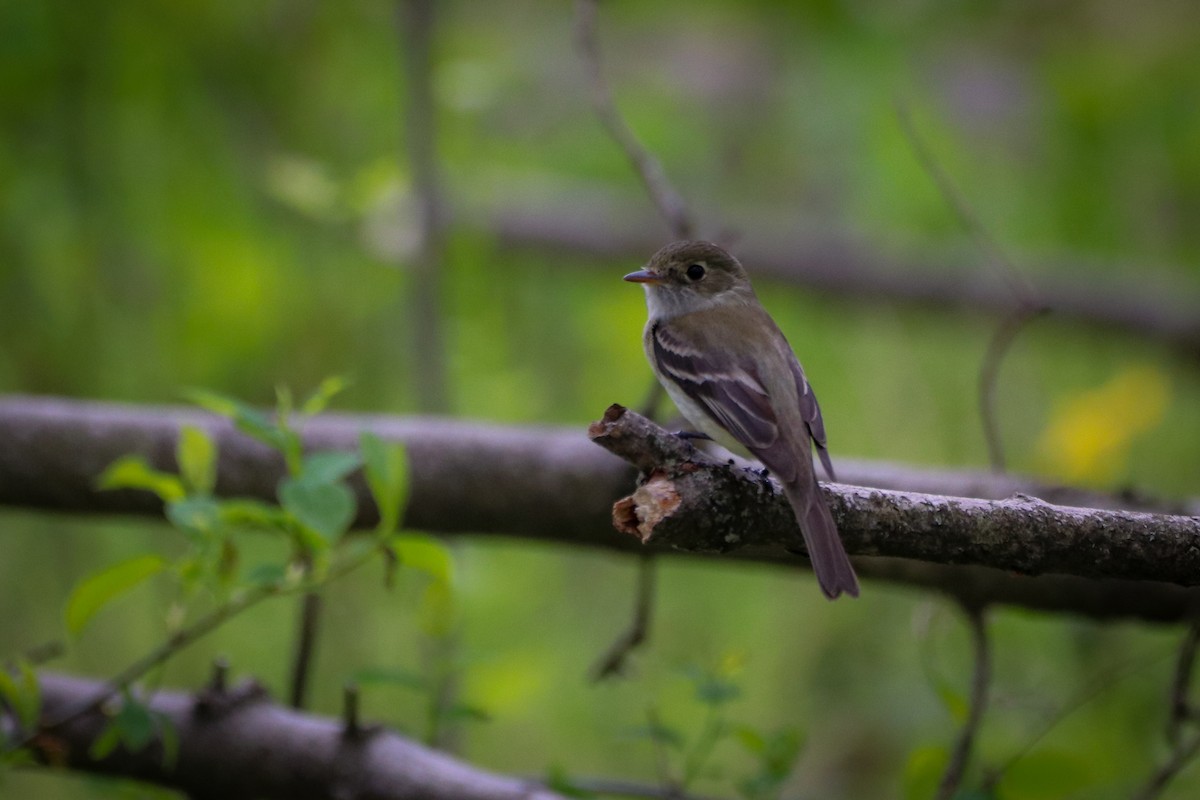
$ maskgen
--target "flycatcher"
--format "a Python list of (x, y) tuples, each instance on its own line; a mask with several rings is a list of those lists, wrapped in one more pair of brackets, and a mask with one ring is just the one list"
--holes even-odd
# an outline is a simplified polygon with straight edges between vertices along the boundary
[(678, 241), (664, 247), (654, 255), (644, 269), (625, 275), (624, 280), (644, 285), (649, 315), (644, 334), (645, 351), (655, 374), (688, 422), (721, 444), (737, 451), (739, 445), (760, 460), (780, 483), (794, 511), (820, 587), (827, 597), (859, 594), (858, 582), (829, 510), (820, 493), (812, 463), (812, 441), (830, 479), (836, 480), (826, 446), (826, 435), (818, 402), (786, 338), (760, 303), (740, 262), (716, 244), (700, 241)]

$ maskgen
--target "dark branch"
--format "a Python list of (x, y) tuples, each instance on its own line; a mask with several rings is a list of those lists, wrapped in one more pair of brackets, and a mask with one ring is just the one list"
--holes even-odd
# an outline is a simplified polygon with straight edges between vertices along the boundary
[[(780, 280), (862, 302), (909, 303), (943, 312), (950, 310), (1005, 316), (1013, 312), (1012, 294), (988, 274), (977, 271), (966, 273), (958, 267), (973, 256), (958, 249), (930, 249), (906, 254), (885, 252), (872, 245), (862, 234), (819, 221), (799, 227), (792, 213), (780, 219), (776, 209), (724, 209), (735, 227), (756, 232), (739, 243), (736, 253), (755, 277)], [(609, 268), (614, 260), (636, 266), (664, 243), (659, 227), (632, 211), (638, 207), (636, 196), (602, 191), (561, 190), (534, 197), (508, 186), (504, 200), (484, 208), (477, 206), (468, 222), (485, 229), (503, 245), (571, 255), (569, 263)], [(1063, 322), (1077, 323), (1160, 341), (1192, 359), (1200, 357), (1200, 297), (1193, 286), (1168, 286), (1106, 278), (1112, 271), (1081, 261), (1059, 260), (1038, 270), (1040, 303)], [(1126, 274), (1144, 273), (1135, 263), (1127, 266)]]
[[(178, 739), (178, 756), (174, 769), (164, 765), (162, 745), (156, 742), (136, 754), (120, 748), (100, 761), (90, 758), (90, 747), (111, 719), (96, 709), (35, 739), (35, 751), (48, 760), (63, 760), (72, 769), (147, 781), (200, 797), (306, 799), (352, 797), (362, 800), (563, 800), (561, 795), (529, 782), (485, 772), (391, 732), (377, 731), (370, 735), (348, 736), (343, 722), (288, 710), (270, 701), (259, 687), (226, 691), (207, 690), (195, 696), (163, 690), (144, 700), (152, 712), (168, 719)], [(45, 714), (54, 717), (79, 706), (104, 688), (98, 682), (53, 674), (40, 675)]]
[[(413, 466), (406, 526), (433, 532), (507, 535), (629, 552), (644, 552), (634, 538), (613, 533), (611, 507), (634, 483), (636, 471), (571, 429), (517, 428), (441, 419), (329, 414), (308, 421), (303, 427), (308, 448), (355, 450), (362, 429), (405, 443)], [(235, 431), (230, 422), (206, 413), (179, 408), (125, 406), (50, 398), (9, 397), (0, 399), (0, 505), (82, 513), (161, 514), (161, 505), (146, 492), (97, 492), (94, 481), (104, 468), (122, 455), (139, 452), (160, 469), (175, 469), (174, 449), (181, 424), (197, 425), (214, 436), (220, 450), (218, 494), (272, 499), (285, 469), (277, 453)], [(972, 603), (1015, 605), (1047, 611), (1075, 613), (1101, 619), (1131, 617), (1160, 622), (1187, 620), (1200, 608), (1200, 591), (1160, 582), (1086, 579), (1066, 576), (1021, 577), (1002, 569), (948, 566), (901, 559), (859, 557), (859, 576), (945, 593)], [(841, 460), (838, 471), (849, 481), (938, 494), (956, 485), (970, 495), (1034, 489), (1015, 478), (940, 472), (911, 472), (897, 467), (859, 465), (855, 473)], [(806, 563), (788, 553), (741, 550), (730, 555), (796, 568)], [(359, 498), (358, 526), (369, 527), (378, 521), (366, 488), (356, 476), (353, 485)], [(679, 554), (664, 547), (656, 552)], [(665, 439), (683, 447), (674, 436)]]
[[(823, 488), (847, 548), (852, 553), (898, 557), (939, 563), (984, 565), (1029, 575), (1070, 574), (1088, 578), (1167, 581), (1190, 587), (1200, 582), (1200, 518), (1055, 506), (1025, 495), (997, 501), (878, 490), (837, 484)], [(800, 539), (791, 510), (774, 482), (762, 471), (715, 460), (637, 414), (614, 405), (589, 431), (592, 440), (635, 465), (644, 476), (635, 492), (613, 506), (614, 526), (640, 540), (696, 552), (725, 553), (748, 549), (754, 552), (794, 548)]]
[(961, 730), (937, 791), (936, 800), (949, 800), (954, 797), (966, 772), (987, 705), (987, 696), (991, 678), (991, 659), (990, 644), (984, 609), (969, 607), (964, 609), (970, 626), (973, 649), (973, 666), (968, 715)]
[[(1196, 713), (1196, 707), (1190, 696), (1197, 647), (1200, 643), (1200, 623), (1193, 623), (1185, 635), (1178, 657), (1169, 700), (1170, 704), (1167, 731), (1167, 739), (1171, 747), (1171, 754), (1153, 773), (1134, 795), (1134, 800), (1155, 800), (1176, 776), (1200, 754), (1200, 726)], [(1183, 734), (1184, 729), (1191, 731), (1187, 736)]]
[(407, 91), (404, 122), (407, 161), (413, 177), (413, 191), (416, 203), (417, 244), (411, 264), (412, 280), (405, 315), (410, 327), (411, 354), (415, 367), (415, 388), (420, 410), (427, 413), (444, 412), (449, 406), (449, 392), (446, 374), (441, 292), (443, 266), (445, 261), (444, 204), (437, 154), (436, 115), (433, 86), (433, 41), (436, 0), (396, 0), (399, 49), (404, 60), (404, 75)]
[(600, 680), (615, 676), (624, 672), (629, 656), (648, 639), (653, 612), (657, 571), (656, 555), (647, 551), (638, 560), (637, 585), (635, 591), (633, 615), (628, 628), (619, 636), (597, 662), (591, 672), (593, 679)]
[(611, 89), (604, 77), (597, 32), (597, 0), (576, 0), (576, 40), (586, 69), (592, 104), (598, 118), (606, 131), (623, 151), (641, 180), (653, 203), (676, 239), (689, 239), (693, 237), (695, 226), (681, 196), (670, 183), (660, 163), (639, 141), (617, 109)]
[(320, 623), (322, 604), (322, 597), (317, 591), (311, 591), (304, 594), (301, 600), (292, 663), (291, 678), (289, 690), (289, 706), (295, 709), (304, 709), (307, 705), (308, 687)]

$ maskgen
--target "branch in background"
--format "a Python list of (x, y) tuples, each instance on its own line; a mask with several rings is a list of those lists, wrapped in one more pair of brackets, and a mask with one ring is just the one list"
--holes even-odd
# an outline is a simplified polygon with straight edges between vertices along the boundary
[(436, 0), (397, 0), (396, 10), (399, 46), (404, 62), (407, 93), (404, 123), (407, 160), (412, 174), (414, 195), (416, 200), (417, 236), (416, 251), (411, 263), (412, 279), (408, 294), (405, 317), (409, 324), (408, 334), (414, 365), (416, 397), (420, 410), (427, 413), (444, 412), (450, 407), (442, 320), (441, 275), (445, 258), (443, 198), (436, 151), (436, 109), (433, 96), (432, 46)]
[[(736, 246), (738, 256), (755, 277), (780, 280), (861, 302), (910, 303), (943, 312), (951, 310), (1006, 316), (1013, 311), (1011, 292), (979, 271), (965, 273), (958, 267), (967, 256), (957, 249), (927, 250), (907, 256), (884, 252), (868, 243), (862, 235), (819, 220), (798, 225), (794, 213), (784, 215), (772, 208), (724, 208), (722, 213), (736, 228), (755, 231)], [(530, 191), (509, 180), (504, 197), (486, 206), (475, 205), (464, 222), (485, 229), (502, 245), (570, 255), (566, 264), (589, 265), (610, 269), (613, 260), (637, 265), (664, 243), (659, 228), (637, 212), (637, 197), (623, 193), (560, 187), (545, 191)], [(1191, 359), (1200, 358), (1200, 298), (1193, 287), (1178, 284), (1156, 287), (1144, 280), (1124, 282), (1108, 277), (1113, 271), (1096, 264), (1063, 262), (1048, 265), (1039, 276), (1040, 301), (1059, 320), (1125, 333), (1163, 343)], [(1125, 274), (1145, 274), (1137, 265), (1128, 265)]]
[(1167, 741), (1174, 747), (1179, 746), (1180, 732), (1185, 723), (1198, 720), (1198, 711), (1189, 698), (1197, 649), (1200, 644), (1200, 622), (1190, 627), (1184, 637), (1177, 661), (1170, 697), (1170, 705), (1166, 735)]
[[(978, 564), (1029, 575), (1068, 574), (1087, 578), (1167, 581), (1190, 587), (1200, 584), (1200, 518), (1055, 506), (1026, 496), (990, 501), (827, 484), (823, 489), (848, 552), (950, 564)], [(643, 475), (634, 494), (619, 501), (613, 508), (614, 526), (642, 540), (695, 552), (722, 553), (796, 548), (800, 538), (790, 507), (767, 472), (716, 460), (635, 413), (615, 405), (588, 432), (593, 441), (635, 465)]]
[(646, 641), (648, 637), (652, 618), (657, 570), (654, 556), (649, 551), (638, 558), (638, 579), (634, 600), (633, 616), (629, 626), (603, 654), (591, 671), (594, 680), (601, 680), (622, 674), (633, 651)]
[(289, 707), (300, 710), (306, 707), (309, 682), (323, 604), (321, 595), (314, 590), (304, 594), (301, 600), (293, 655), (289, 696)]
[(598, 0), (576, 0), (576, 40), (587, 74), (593, 108), (605, 130), (611, 136), (628, 158), (655, 206), (676, 239), (693, 239), (695, 226), (682, 198), (670, 183), (659, 161), (642, 146), (617, 109), (611, 89), (604, 77), (597, 33), (597, 12)]
[(1005, 459), (996, 411), (995, 398), (1000, 367), (1017, 336), (1027, 322), (1049, 310), (1038, 297), (1038, 293), (995, 240), (918, 133), (906, 103), (897, 100), (896, 107), (900, 129), (918, 161), (937, 187), (941, 195), (977, 246), (985, 255), (995, 274), (1005, 283), (1015, 302), (1015, 307), (1001, 319), (988, 344), (979, 374), (980, 413), (991, 466), (995, 472), (1005, 472)]
[(1033, 286), (1021, 273), (990, 234), (966, 199), (957, 188), (938, 160), (926, 145), (915, 126), (907, 103), (898, 99), (895, 104), (901, 131), (922, 168), (934, 183), (942, 197), (980, 250), (985, 254), (996, 275), (1004, 282), (1019, 306), (1026, 308), (1034, 308), (1040, 305), (1038, 294)]
[(990, 644), (984, 609), (977, 607), (964, 607), (972, 635), (973, 655), (973, 668), (968, 713), (935, 796), (937, 800), (951, 800), (955, 795), (964, 777), (987, 706), (987, 696), (991, 678), (991, 659)]
[[(145, 701), (151, 711), (168, 719), (178, 739), (178, 754), (174, 768), (165, 767), (162, 746), (157, 742), (135, 754), (120, 748), (101, 760), (92, 760), (89, 749), (110, 721), (109, 715), (95, 709), (38, 738), (35, 747), (45, 759), (83, 771), (141, 780), (180, 790), (193, 797), (312, 799), (350, 796), (362, 800), (563, 800), (562, 796), (532, 783), (483, 771), (390, 732), (353, 730), (336, 720), (289, 711), (268, 700), (260, 689), (231, 691), (209, 690), (195, 696), (162, 690)], [(100, 682), (44, 673), (39, 676), (45, 713), (53, 717), (80, 706), (104, 688)]]
[(997, 416), (995, 400), (1000, 367), (1020, 331), (1032, 320), (1046, 312), (1047, 308), (1023, 305), (1001, 320), (989, 341), (979, 373), (979, 403), (985, 439), (993, 472), (1002, 473), (1006, 472), (1006, 461)]
[[(636, 470), (592, 444), (576, 429), (509, 427), (440, 419), (326, 413), (302, 424), (308, 448), (356, 450), (360, 431), (369, 430), (387, 440), (404, 441), (412, 465), (410, 501), (405, 526), (445, 534), (494, 534), (635, 553), (646, 552), (633, 538), (612, 531), (611, 505), (633, 486)], [(212, 435), (219, 449), (217, 494), (272, 499), (285, 468), (277, 452), (237, 432), (227, 420), (192, 409), (119, 405), (52, 398), (0, 397), (0, 504), (63, 512), (162, 515), (161, 503), (145, 492), (95, 490), (96, 477), (118, 457), (137, 452), (159, 469), (175, 469), (174, 450), (181, 424), (195, 425)], [(1189, 620), (1200, 608), (1200, 591), (1160, 582), (1091, 579), (1066, 576), (1019, 576), (1002, 569), (940, 565), (904, 559), (861, 557), (855, 561), (861, 577), (944, 594), (977, 604), (1006, 605), (1106, 619), (1129, 617), (1158, 622)], [(839, 462), (844, 479), (939, 494), (949, 485), (1008, 493), (1033, 488), (1014, 477), (912, 471), (890, 465), (860, 466), (857, 476)], [(777, 551), (743, 550), (730, 556), (796, 568), (805, 560)], [(370, 527), (378, 521), (365, 484), (357, 476), (351, 483), (359, 497), (358, 527)]]
[[(1171, 691), (1167, 737), (1172, 749), (1168, 758), (1133, 796), (1135, 800), (1155, 800), (1174, 778), (1200, 754), (1200, 726), (1196, 708), (1190, 698), (1190, 690), (1197, 647), (1200, 643), (1200, 624), (1193, 624), (1184, 637), (1177, 663)], [(1186, 723), (1190, 723), (1190, 736), (1182, 735)]]

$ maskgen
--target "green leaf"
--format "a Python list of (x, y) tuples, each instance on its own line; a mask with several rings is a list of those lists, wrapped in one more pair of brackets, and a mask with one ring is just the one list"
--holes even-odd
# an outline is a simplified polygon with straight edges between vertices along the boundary
[(231, 419), (239, 430), (248, 435), (289, 456), (298, 452), (300, 446), (298, 438), (295, 433), (272, 422), (268, 414), (232, 398), (205, 390), (191, 390), (186, 394), (190, 400), (206, 410)]
[(355, 514), (355, 498), (350, 489), (343, 485), (315, 482), (302, 478), (285, 478), (280, 485), (278, 493), (281, 504), (299, 523), (318, 534), (326, 545), (336, 542), (347, 530)]
[(949, 758), (948, 750), (944, 747), (935, 745), (916, 748), (911, 752), (905, 765), (903, 779), (903, 800), (925, 800), (934, 796)]
[(66, 610), (66, 622), (69, 633), (77, 636), (100, 609), (116, 597), (163, 570), (166, 566), (165, 560), (156, 555), (142, 555), (120, 563), (87, 578), (78, 584), (69, 597)]
[(935, 676), (934, 685), (936, 693), (944, 706), (956, 723), (963, 724), (969, 713), (969, 708), (966, 696), (947, 681)]
[(303, 459), (300, 476), (305, 480), (317, 483), (335, 483), (342, 480), (362, 465), (362, 459), (358, 454), (352, 452), (326, 451), (312, 454)]
[(36, 728), (41, 713), (41, 693), (36, 673), (27, 661), (20, 659), (14, 665), (16, 676), (7, 669), (0, 667), (0, 698), (10, 707), (20, 723), (22, 730), (30, 731)]
[(353, 681), (361, 685), (387, 685), (396, 686), (420, 692), (427, 692), (430, 687), (428, 679), (417, 671), (400, 668), (377, 667), (361, 669), (354, 674)]
[(94, 762), (104, 759), (114, 751), (121, 740), (121, 735), (115, 719), (110, 719), (104, 728), (94, 741), (89, 749), (89, 756)]
[(221, 503), (209, 497), (187, 497), (168, 504), (165, 510), (167, 519), (174, 525), (186, 532), (203, 538), (217, 528), (220, 522)]
[(154, 469), (139, 455), (126, 455), (114, 462), (103, 472), (98, 480), (98, 487), (103, 490), (122, 489), (137, 489), (151, 491), (165, 502), (169, 502), (182, 499), (186, 494), (182, 483), (177, 476)]
[(94, 742), (89, 750), (90, 757), (95, 760), (100, 760), (112, 753), (120, 743), (131, 753), (139, 752), (154, 740), (160, 728), (159, 722), (164, 717), (155, 713), (127, 692), (125, 691), (121, 708)]
[(401, 565), (423, 573), (439, 584), (449, 586), (453, 584), (454, 574), (454, 564), (451, 550), (440, 540), (424, 534), (405, 534), (393, 538), (390, 545)]
[(694, 697), (702, 704), (713, 707), (719, 706), (738, 698), (741, 694), (741, 689), (737, 684), (728, 679), (697, 666), (691, 666), (684, 670), (687, 675), (694, 685)]
[(233, 499), (216, 501), (219, 522), (231, 526), (240, 526), (270, 530), (286, 530), (290, 519), (286, 512), (275, 505), (252, 499)]
[(332, 398), (346, 389), (349, 384), (348, 380), (343, 376), (332, 376), (323, 380), (317, 388), (304, 402), (301, 407), (301, 413), (307, 415), (317, 414), (324, 410)]
[(757, 731), (747, 726), (737, 726), (732, 731), (733, 737), (750, 753), (761, 756), (765, 754), (767, 747), (766, 739)]
[(282, 584), (287, 575), (286, 566), (274, 563), (264, 563), (256, 565), (248, 570), (242, 580), (249, 585), (262, 587)]
[(360, 445), (365, 463), (365, 473), (368, 485), (379, 512), (380, 518), (378, 531), (385, 536), (397, 530), (408, 501), (409, 485), (409, 474), (407, 456), (404, 444), (397, 442), (386, 442), (372, 433), (363, 432), (360, 437)]
[(131, 752), (137, 752), (141, 750), (154, 739), (157, 732), (155, 717), (148, 707), (126, 693), (120, 710), (114, 718), (114, 722), (118, 730), (121, 740)]
[(226, 418), (233, 419), (242, 406), (240, 402), (227, 396), (204, 389), (191, 389), (184, 392), (184, 397), (196, 405), (210, 412)]
[(630, 729), (627, 734), (633, 738), (650, 740), (682, 751), (685, 741), (683, 736), (678, 730), (658, 722), (653, 722), (646, 725)]
[(207, 432), (195, 426), (186, 425), (181, 428), (179, 441), (176, 450), (176, 457), (183, 483), (191, 492), (204, 495), (211, 494), (215, 485), (217, 449), (215, 443)]
[(159, 733), (163, 751), (163, 769), (169, 773), (177, 766), (180, 747), (180, 738), (176, 727), (172, 719), (164, 714), (155, 712), (154, 717)]
[(418, 622), (423, 632), (430, 637), (441, 638), (448, 636), (454, 629), (458, 614), (458, 606), (448, 583), (433, 580), (425, 587), (419, 607)]

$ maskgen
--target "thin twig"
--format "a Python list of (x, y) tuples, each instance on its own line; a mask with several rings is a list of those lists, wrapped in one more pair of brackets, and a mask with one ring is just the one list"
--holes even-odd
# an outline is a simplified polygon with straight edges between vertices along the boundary
[(366, 550), (337, 567), (333, 568), (319, 581), (301, 581), (294, 584), (274, 583), (250, 589), (187, 627), (179, 630), (162, 643), (106, 681), (103, 689), (85, 704), (55, 719), (43, 723), (37, 731), (19, 744), (17, 749), (29, 746), (41, 734), (72, 722), (99, 708), (126, 687), (188, 646), (201, 639), (230, 619), (269, 598), (287, 596), (302, 591), (310, 591), (316, 586), (326, 584), (351, 572), (375, 554), (374, 548)]
[(628, 628), (618, 637), (593, 667), (592, 674), (594, 680), (600, 680), (620, 674), (624, 671), (628, 658), (635, 649), (645, 642), (648, 637), (653, 611), (657, 570), (657, 563), (653, 553), (646, 552), (638, 555), (638, 574), (633, 617)]
[(1195, 710), (1189, 697), (1197, 649), (1200, 644), (1200, 621), (1190, 626), (1181, 645), (1171, 689), (1169, 714), (1166, 735), (1167, 740), (1174, 748), (1179, 745), (1180, 732), (1184, 723), (1195, 718)]
[(290, 682), (289, 703), (292, 708), (300, 710), (305, 708), (311, 668), (319, 626), (322, 607), (322, 599), (319, 593), (311, 591), (304, 594), (301, 603), (298, 628)]
[(968, 765), (987, 705), (987, 698), (991, 675), (991, 663), (990, 642), (983, 607), (964, 607), (972, 635), (974, 662), (967, 718), (960, 732), (948, 764), (940, 782), (936, 796), (937, 800), (950, 800), (961, 784)]
[(1048, 310), (1035, 289), (997, 243), (918, 133), (907, 104), (898, 98), (895, 104), (901, 130), (914, 155), (976, 245), (987, 257), (987, 262), (1007, 287), (1016, 301), (1016, 309), (1002, 319), (989, 343), (979, 374), (980, 410), (991, 466), (995, 472), (1004, 472), (1005, 461), (995, 408), (997, 379), (1002, 362), (1025, 323)]
[(1133, 795), (1133, 800), (1154, 800), (1180, 772), (1200, 754), (1200, 726), (1193, 726), (1190, 736), (1185, 737), (1182, 732), (1185, 723), (1195, 722), (1195, 713), (1190, 697), (1197, 648), (1200, 643), (1200, 621), (1190, 626), (1181, 645), (1171, 688), (1167, 738), (1172, 747), (1171, 754)]
[(1003, 474), (1007, 468), (995, 405), (997, 382), (1002, 362), (1022, 328), (1030, 321), (1043, 313), (1046, 309), (1029, 306), (1021, 306), (1000, 322), (988, 344), (979, 374), (979, 400), (983, 427), (992, 471)]
[(646, 709), (646, 716), (650, 731), (650, 739), (654, 752), (656, 773), (664, 795), (671, 800), (682, 800), (683, 793), (682, 789), (671, 773), (669, 753), (660, 735), (663, 726), (655, 707), (651, 706)]
[(640, 178), (651, 199), (674, 236), (679, 239), (693, 239), (695, 225), (681, 196), (670, 183), (661, 164), (639, 141), (617, 109), (612, 92), (604, 76), (597, 32), (597, 0), (577, 0), (575, 29), (577, 45), (580, 51), (587, 74), (593, 108), (602, 125), (626, 155)]
[(396, 8), (399, 45), (404, 61), (407, 94), (404, 119), (406, 154), (413, 181), (418, 232), (417, 249), (412, 261), (412, 280), (406, 315), (409, 321), (416, 379), (414, 383), (420, 411), (427, 413), (445, 412), (450, 408), (441, 309), (441, 276), (445, 259), (444, 217), (445, 211), (436, 147), (436, 109), (433, 93), (432, 49), (436, 0), (398, 0)]
[(1005, 775), (1022, 759), (1033, 752), (1034, 748), (1062, 722), (1120, 682), (1143, 671), (1163, 659), (1170, 651), (1161, 651), (1148, 658), (1138, 657), (1129, 659), (1098, 680), (1047, 719), (1042, 728), (999, 766), (989, 769), (981, 787), (981, 793), (985, 796), (992, 796)]
[(902, 133), (921, 166), (934, 182), (942, 196), (976, 244), (988, 257), (988, 261), (998, 276), (1006, 285), (1022, 306), (1039, 306), (1038, 294), (1032, 285), (1017, 268), (990, 234), (961, 192), (957, 188), (917, 131), (908, 104), (897, 98), (895, 105)]

